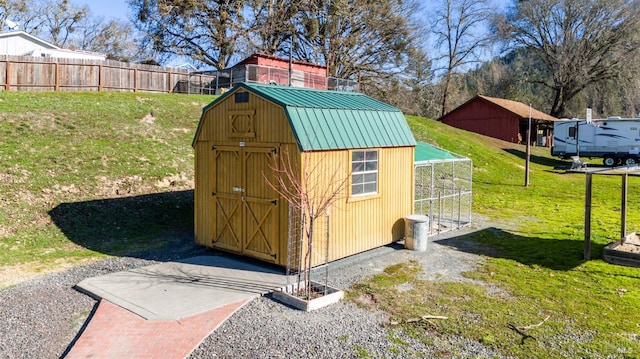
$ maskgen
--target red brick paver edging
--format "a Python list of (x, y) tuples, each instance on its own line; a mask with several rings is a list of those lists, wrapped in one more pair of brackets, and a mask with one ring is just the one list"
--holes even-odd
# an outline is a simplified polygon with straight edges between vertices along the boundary
[(178, 320), (158, 321), (149, 321), (104, 299), (102, 299), (97, 309), (86, 328), (65, 358), (71, 359), (86, 358), (119, 358), (142, 358), (146, 359), (157, 358), (185, 358), (208, 336), (229, 317), (250, 300), (246, 299), (230, 304), (209, 311)]

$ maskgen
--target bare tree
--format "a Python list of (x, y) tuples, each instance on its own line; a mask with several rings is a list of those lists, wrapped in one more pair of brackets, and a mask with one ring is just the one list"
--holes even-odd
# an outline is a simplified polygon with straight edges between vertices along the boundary
[(494, 22), (495, 31), (502, 38), (506, 45), (514, 45), (531, 49), (545, 67), (548, 75), (543, 77), (532, 75), (529, 81), (542, 84), (553, 92), (553, 103), (550, 110), (550, 114), (557, 117), (564, 116), (569, 102), (591, 84), (618, 78), (629, 60), (638, 49), (638, 32), (640, 28), (640, 0), (590, 0), (576, 1), (554, 0), (528, 0), (517, 2), (505, 16), (497, 16)]
[(113, 60), (127, 62), (132, 62), (145, 60), (153, 56), (149, 52), (144, 50), (140, 45), (137, 38), (137, 33), (131, 23), (115, 19), (107, 19), (99, 17), (89, 17), (80, 23), (77, 30), (70, 48), (102, 53), (106, 54), (108, 59)]
[(479, 62), (479, 56), (489, 41), (489, 37), (481, 30), (488, 22), (490, 13), (486, 0), (444, 0), (440, 8), (436, 9), (433, 30), (436, 40), (436, 46), (445, 52), (440, 56), (435, 58), (434, 63), (444, 62), (443, 70), (441, 106), (441, 116), (449, 111), (449, 98), (452, 85), (452, 78), (457, 70), (461, 69), (470, 64)]
[(421, 48), (414, 48), (409, 52), (406, 65), (401, 73), (389, 78), (379, 81), (375, 81), (371, 79), (362, 84), (361, 90), (371, 96), (377, 98), (382, 99), (386, 102), (401, 109), (406, 114), (421, 116), (426, 117), (435, 115), (432, 109), (439, 106), (434, 106), (433, 101), (438, 98), (434, 92), (435, 87), (433, 84), (434, 75), (431, 69), (432, 65), (431, 61)]
[(56, 46), (63, 47), (67, 47), (80, 22), (90, 14), (87, 6), (77, 6), (70, 4), (68, 0), (41, 0), (39, 1), (30, 1), (31, 6), (29, 13), (32, 17), (25, 25), (25, 30), (33, 35), (40, 36), (46, 39)]
[(246, 37), (246, 30), (243, 25), (246, 0), (230, 0), (193, 0), (189, 1), (177, 0), (129, 0), (129, 4), (135, 15), (135, 25), (145, 36), (154, 49), (159, 52), (190, 57), (195, 61), (209, 65), (219, 69), (225, 68), (236, 53), (236, 45)]
[[(311, 296), (311, 271), (313, 265), (314, 239), (314, 231), (315, 225), (320, 218), (328, 214), (330, 207), (344, 196), (349, 184), (350, 173), (330, 163), (324, 158), (312, 162), (309, 158), (302, 158), (300, 162), (295, 161), (287, 150), (283, 150), (271, 168), (275, 175), (275, 180), (270, 180), (268, 176), (263, 174), (268, 185), (287, 201), (290, 207), (302, 214), (302, 242), (299, 248), (304, 248), (304, 256), (300, 253), (300, 262), (297, 269), (301, 275), (298, 285), (304, 283), (306, 299)], [(310, 153), (303, 153), (301, 157), (310, 156)], [(303, 163), (299, 167), (298, 163)]]
[(70, 43), (80, 23), (89, 16), (89, 11), (87, 6), (76, 6), (72, 4), (67, 0), (0, 0), (0, 17), (2, 29), (9, 19), (15, 25), (12, 30), (21, 29), (35, 36), (39, 36), (52, 43), (57, 46), (64, 47)]
[(7, 29), (14, 30), (19, 28), (21, 19), (27, 10), (27, 4), (26, 0), (0, 0), (0, 33), (4, 32)]

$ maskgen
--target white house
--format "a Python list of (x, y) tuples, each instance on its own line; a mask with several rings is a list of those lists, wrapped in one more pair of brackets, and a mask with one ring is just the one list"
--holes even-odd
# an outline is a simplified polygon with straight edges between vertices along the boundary
[(0, 55), (24, 56), (45, 57), (55, 58), (78, 59), (93, 60), (102, 61), (106, 60), (106, 55), (98, 53), (63, 49), (39, 38), (22, 31), (11, 31), (13, 32), (0, 33)]

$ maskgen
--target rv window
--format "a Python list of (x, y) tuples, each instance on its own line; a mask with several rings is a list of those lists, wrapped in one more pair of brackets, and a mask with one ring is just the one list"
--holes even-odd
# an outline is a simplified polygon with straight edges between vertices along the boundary
[(575, 138), (576, 136), (576, 127), (570, 127), (569, 129), (568, 136), (572, 138)]

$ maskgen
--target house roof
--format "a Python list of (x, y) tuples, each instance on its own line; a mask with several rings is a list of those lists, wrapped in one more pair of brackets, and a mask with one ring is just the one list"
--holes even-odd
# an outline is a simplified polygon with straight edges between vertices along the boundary
[(414, 155), (414, 162), (423, 162), (441, 160), (459, 159), (461, 157), (443, 149), (434, 146), (423, 142), (417, 142)]
[(301, 151), (308, 151), (361, 148), (415, 146), (416, 142), (403, 114), (399, 109), (359, 93), (322, 90), (250, 83), (240, 83), (204, 108), (193, 145), (196, 139), (206, 111), (236, 92), (245, 90), (278, 105), (283, 108)]
[[(57, 46), (33, 35), (21, 30), (17, 31), (15, 31), (4, 33), (0, 33), (0, 39), (23, 38), (30, 42), (35, 47), (26, 47), (23, 52), (17, 55), (24, 56), (39, 56), (44, 53), (50, 54), (54, 55), (53, 57), (82, 58), (92, 58), (100, 60), (106, 60), (106, 54), (88, 51), (64, 49)], [(69, 54), (65, 56), (55, 56), (61, 54)]]
[(477, 95), (477, 97), (485, 100), (503, 108), (523, 118), (529, 118), (530, 112), (532, 119), (540, 120), (553, 121), (557, 121), (558, 119), (554, 117), (533, 108), (532, 107), (530, 111), (530, 106), (520, 102), (499, 98), (490, 97), (481, 95)]
[(51, 49), (60, 50), (61, 48), (44, 40), (30, 34), (21, 30), (13, 31), (4, 33), (0, 33), (0, 38), (22, 37), (27, 39), (36, 44), (44, 48)]

